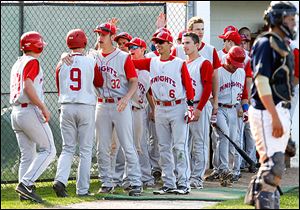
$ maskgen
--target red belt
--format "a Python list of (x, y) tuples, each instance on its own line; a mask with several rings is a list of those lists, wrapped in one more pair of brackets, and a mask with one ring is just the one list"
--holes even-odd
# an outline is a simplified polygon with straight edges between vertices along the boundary
[(21, 104), (21, 107), (24, 108), (28, 106), (28, 103), (25, 103)]
[(172, 106), (176, 105), (181, 104), (183, 100), (179, 99), (180, 100), (172, 101), (163, 102), (161, 101), (155, 101), (157, 105), (168, 106)]
[(223, 104), (219, 103), (218, 106), (226, 108), (232, 108), (238, 106), (235, 104), (231, 105), (233, 104)]
[(122, 98), (98, 98), (98, 102), (109, 103), (115, 103), (121, 99)]

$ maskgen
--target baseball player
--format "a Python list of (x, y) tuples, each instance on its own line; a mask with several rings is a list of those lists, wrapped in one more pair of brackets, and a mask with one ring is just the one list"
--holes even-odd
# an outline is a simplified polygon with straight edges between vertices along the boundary
[(252, 48), (252, 68), (254, 71), (254, 84), (252, 88), (252, 100), (249, 112), (251, 130), (256, 142), (256, 147), (258, 151), (261, 165), (255, 179), (251, 181), (255, 185), (248, 187), (254, 190), (247, 192), (245, 200), (248, 203), (254, 204), (257, 209), (280, 209), (280, 196), (277, 188), (280, 184), (285, 169), (284, 158), (284, 154), (289, 138), (291, 121), (290, 120), (290, 103), (293, 93), (293, 87), (294, 65), (293, 54), (285, 40), (288, 39), (295, 39), (296, 31), (295, 32), (296, 22), (295, 16), (297, 13), (297, 8), (290, 2), (272, 2), (264, 14), (264, 19), (269, 29), (269, 32), (263, 34), (257, 38)]
[(42, 198), (35, 193), (35, 182), (47, 168), (54, 158), (56, 154), (56, 149), (54, 144), (52, 132), (48, 123), (50, 119), (50, 113), (44, 103), (43, 82), (43, 71), (39, 63), (38, 59), (46, 43), (44, 42), (42, 37), (38, 32), (30, 31), (22, 35), (20, 39), (20, 46), (23, 54), (12, 67), (10, 81), (10, 104), (12, 105), (11, 124), (16, 136), (21, 154), (19, 169), (19, 183), (16, 188), (16, 190), (20, 196), (20, 200), (27, 200), (29, 199), (36, 202), (42, 202)]
[[(244, 113), (244, 120), (247, 121), (248, 99), (248, 95), (246, 85), (246, 74), (244, 69), (245, 52), (241, 47), (235, 46), (229, 50), (226, 56), (226, 60), (224, 64), (218, 69), (219, 75), (219, 97), (218, 99), (219, 103), (219, 107), (217, 117), (217, 121), (216, 125), (228, 136), (239, 145), (241, 144), (237, 138), (237, 114), (236, 107), (242, 100), (242, 105)], [(221, 186), (231, 186), (231, 180), (233, 175), (229, 167), (229, 142), (221, 132), (218, 129), (217, 132), (219, 137), (218, 141), (219, 147), (219, 165), (218, 170), (220, 174), (220, 182)]]
[[(193, 101), (194, 94), (190, 77), (185, 62), (181, 59), (174, 57), (170, 55), (173, 39), (169, 33), (161, 32), (151, 39), (156, 43), (156, 48), (161, 55), (158, 57), (135, 60), (133, 61), (137, 69), (147, 69), (150, 73), (151, 83), (151, 87), (156, 106), (155, 107), (155, 120), (156, 132), (158, 139), (160, 155), (160, 161), (162, 172), (163, 187), (152, 193), (156, 194), (174, 193), (183, 194), (188, 194), (190, 190), (189, 187), (189, 179), (190, 167), (188, 155), (188, 148), (187, 144), (188, 138), (188, 127), (187, 123), (193, 118)], [(177, 172), (177, 177), (174, 173), (175, 168)], [(188, 104), (188, 112), (187, 110), (186, 99)], [(176, 177), (177, 179), (177, 186), (176, 183)]]
[[(238, 31), (236, 27), (230, 25), (230, 26), (225, 27), (223, 31), (223, 34), (218, 36), (219, 38), (223, 39), (224, 43), (223, 45), (223, 49), (217, 52), (219, 59), (222, 59), (223, 56), (227, 54), (230, 48), (235, 45), (234, 43), (240, 38), (234, 35), (236, 34), (231, 34), (226, 32)], [(228, 35), (226, 36), (224, 35), (226, 34)]]
[(126, 53), (117, 48), (113, 47), (112, 42), (115, 39), (116, 27), (109, 23), (104, 23), (97, 26), (94, 32), (98, 33), (98, 40), (100, 44), (100, 48), (95, 55), (99, 67), (103, 75), (104, 81), (104, 85), (99, 89), (100, 93), (100, 96), (96, 110), (96, 133), (97, 151), (99, 170), (99, 176), (102, 183), (99, 193), (108, 193), (112, 192), (114, 187), (112, 181), (111, 161), (110, 156), (112, 133), (112, 131), (115, 127), (118, 139), (125, 154), (127, 168), (126, 169), (131, 188), (129, 191), (129, 196), (137, 196), (141, 195), (141, 174), (137, 152), (133, 140), (132, 112), (131, 99), (138, 87), (138, 81), (136, 71), (128, 53)]
[(119, 49), (123, 51), (128, 53), (129, 51), (128, 47), (124, 46), (126, 45), (126, 43), (130, 42), (130, 41), (132, 38), (132, 36), (126, 32), (122, 32), (118, 34), (114, 39), (115, 42), (117, 42), (117, 45)]
[(63, 142), (62, 151), (58, 161), (57, 170), (53, 186), (54, 191), (58, 197), (67, 197), (66, 189), (74, 154), (76, 150), (76, 145), (78, 140), (79, 147), (80, 159), (78, 167), (78, 173), (76, 185), (76, 194), (80, 196), (89, 195), (90, 177), (90, 173), (94, 136), (95, 122), (94, 118), (95, 114), (95, 106), (97, 101), (97, 97), (95, 93), (95, 87), (101, 87), (103, 83), (103, 79), (95, 60), (95, 59), (83, 55), (87, 42), (87, 38), (83, 30), (79, 29), (74, 29), (69, 31), (66, 37), (67, 46), (71, 49), (71, 55), (73, 58), (73, 62), (71, 66), (68, 66), (60, 62), (57, 66), (56, 71), (56, 81), (59, 97), (58, 101), (61, 105), (60, 120), (60, 125)]
[(187, 31), (188, 30), (183, 30), (179, 32), (177, 38), (177, 40), (176, 41), (178, 45), (182, 44), (182, 39), (183, 33), (184, 35)]
[(199, 55), (198, 51), (199, 45), (199, 39), (198, 35), (192, 32), (188, 32), (183, 35), (182, 43), (186, 54), (188, 55), (187, 63), (187, 67), (191, 77), (193, 86), (195, 92), (194, 103), (194, 121), (190, 123), (189, 128), (189, 135), (191, 143), (189, 143), (189, 147), (191, 147), (191, 171), (190, 184), (191, 188), (199, 189), (203, 188), (203, 178), (206, 168), (208, 161), (209, 132), (209, 128), (210, 124), (209, 122), (211, 114), (212, 106), (208, 100), (211, 94), (212, 90), (212, 79), (213, 71), (211, 63), (206, 59)]
[(246, 41), (244, 43), (242, 42), (244, 47), (243, 48), (249, 52), (250, 52), (251, 48), (251, 30), (247, 27), (246, 26), (241, 28), (238, 31), (241, 36), (244, 35), (245, 35), (245, 38), (242, 38)]

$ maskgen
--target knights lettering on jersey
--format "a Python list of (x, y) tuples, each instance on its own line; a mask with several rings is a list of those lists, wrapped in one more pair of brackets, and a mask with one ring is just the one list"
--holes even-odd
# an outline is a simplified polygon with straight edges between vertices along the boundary
[(239, 68), (233, 73), (230, 72), (223, 67), (218, 68), (219, 80), (219, 92), (218, 99), (219, 103), (226, 104), (235, 104), (239, 103), (242, 97), (243, 89), (244, 91), (245, 77), (246, 77), (244, 69), (240, 68)]
[(146, 94), (148, 91), (150, 87), (150, 80), (149, 71), (143, 70), (139, 70), (138, 73), (138, 88), (132, 99), (132, 101), (133, 105), (139, 108), (145, 108), (147, 104)]
[(120, 49), (116, 48), (115, 51), (105, 57), (101, 55), (103, 54), (98, 55), (97, 59), (97, 63), (102, 73), (104, 80), (103, 87), (98, 89), (99, 90), (101, 97), (108, 98), (112, 98), (123, 97), (128, 91), (128, 82), (124, 68), (127, 57), (128, 58), (129, 54), (120, 50)]
[(59, 72), (59, 87), (60, 93), (58, 103), (78, 103), (82, 104), (95, 105), (97, 101), (95, 92), (95, 88), (93, 84), (94, 78), (94, 71), (96, 62), (93, 58), (81, 55), (77, 55), (73, 57), (74, 59), (72, 65), (68, 66), (65, 64), (62, 65)]
[(201, 73), (200, 69), (201, 69), (203, 63), (206, 59), (200, 56), (201, 57), (199, 57), (191, 62), (192, 63), (188, 63), (187, 66), (189, 73), (192, 79), (193, 88), (195, 92), (194, 101), (200, 101), (200, 98), (202, 94), (203, 90), (203, 86), (201, 82)]
[[(22, 79), (24, 78), (23, 72), (24, 74), (24, 69), (28, 62), (35, 59), (37, 59), (33, 57), (24, 55), (23, 56), (19, 58), (13, 66), (11, 71), (10, 82), (10, 104), (15, 105), (17, 105), (23, 103), (29, 103), (31, 102), (27, 95), (24, 91), (24, 82), (26, 82)], [(41, 67), (39, 67), (39, 72), (33, 82), (33, 85), (37, 94), (37, 95), (42, 102), (44, 101), (43, 82), (43, 72)]]
[(155, 100), (162, 101), (171, 101), (180, 99), (184, 99), (186, 97), (184, 88), (182, 84), (181, 72), (182, 66), (184, 61), (179, 58), (175, 58), (172, 60), (161, 62), (159, 56), (151, 59), (150, 67), (151, 71), (150, 70), (151, 86), (152, 90)]

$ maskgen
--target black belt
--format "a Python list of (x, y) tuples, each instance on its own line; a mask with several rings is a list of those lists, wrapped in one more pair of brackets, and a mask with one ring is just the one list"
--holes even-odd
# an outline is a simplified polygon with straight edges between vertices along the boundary
[(221, 107), (228, 108), (232, 108), (237, 106), (237, 104), (224, 104), (218, 103), (218, 106)]
[(289, 109), (291, 109), (291, 103), (289, 102), (282, 102), (281, 106), (284, 108)]

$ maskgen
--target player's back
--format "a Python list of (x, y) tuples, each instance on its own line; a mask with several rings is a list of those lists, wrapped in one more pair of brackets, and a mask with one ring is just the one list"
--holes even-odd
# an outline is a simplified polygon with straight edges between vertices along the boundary
[(66, 64), (63, 64), (60, 69), (59, 76), (59, 92), (60, 90), (59, 99), (59, 103), (79, 103), (92, 105), (96, 105), (96, 99), (95, 88), (93, 84), (94, 78), (94, 72), (96, 61), (91, 57), (84, 56), (80, 54), (73, 55), (73, 62), (71, 66), (67, 66)]

